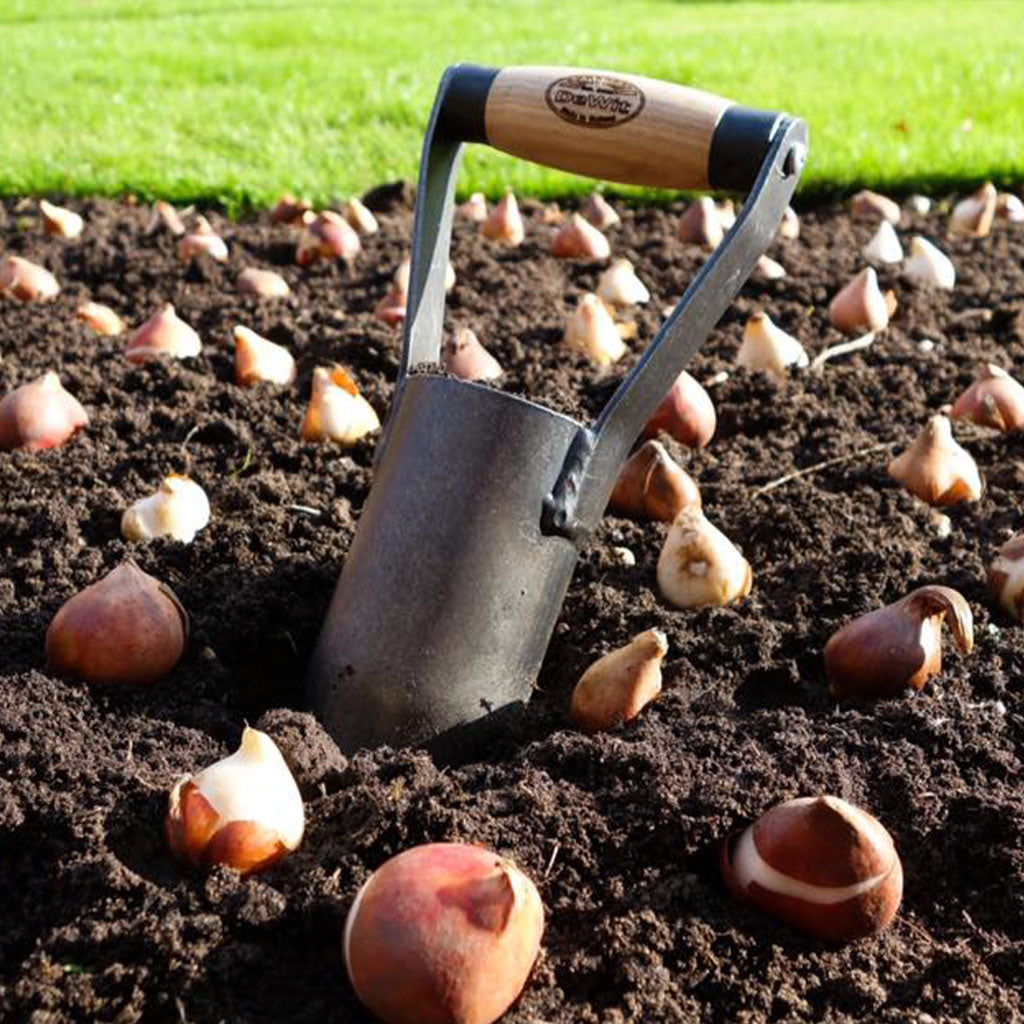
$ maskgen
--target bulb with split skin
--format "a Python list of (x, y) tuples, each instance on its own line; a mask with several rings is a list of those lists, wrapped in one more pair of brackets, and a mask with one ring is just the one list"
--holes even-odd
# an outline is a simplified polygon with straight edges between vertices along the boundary
[(958, 591), (944, 586), (929, 585), (918, 588), (894, 603), (861, 616), (834, 633), (826, 645), (824, 659), (830, 694), (837, 700), (864, 700), (899, 696), (909, 688), (920, 690), (942, 667), (942, 623), (947, 623), (960, 650), (969, 654), (973, 647), (973, 620), (970, 607)]
[(318, 367), (313, 373), (311, 398), (302, 423), (301, 434), (303, 440), (312, 441), (330, 440), (345, 446), (354, 445), (362, 438), (380, 429), (380, 421), (374, 409), (360, 393), (352, 377), (339, 365), (330, 368)]
[(499, 202), (479, 227), (484, 238), (514, 247), (522, 243), (525, 237), (525, 226), (514, 195), (510, 190)]
[(250, 329), (236, 324), (232, 333), (235, 349), (235, 381), (240, 386), (246, 387), (262, 382), (280, 385), (290, 384), (296, 376), (295, 360), (289, 351), (282, 346), (262, 337)]
[(609, 507), (612, 511), (637, 519), (646, 519), (671, 523), (686, 508), (701, 509), (701, 498), (697, 484), (675, 461), (660, 442), (649, 439), (622, 465), (609, 501)]
[(677, 238), (684, 243), (697, 244), (708, 250), (713, 250), (720, 244), (724, 236), (724, 232), (719, 211), (713, 200), (705, 196), (697, 199), (688, 207), (678, 222), (676, 232)]
[(605, 236), (578, 213), (573, 213), (568, 221), (554, 234), (551, 245), (551, 251), (553, 255), (560, 258), (590, 260), (600, 260), (608, 258), (610, 254), (610, 244)]
[(745, 830), (726, 839), (721, 848), (720, 865), (724, 881), (734, 896), (811, 938), (839, 945), (881, 932), (896, 915), (902, 898), (903, 870), (890, 835), (875, 817), (836, 796), (818, 796), (794, 799), (775, 806)]
[(486, 349), (472, 330), (466, 327), (459, 327), (442, 347), (441, 362), (445, 371), (465, 380), (492, 380), (500, 377), (503, 371), (501, 365)]
[(0, 450), (9, 451), (16, 449), (38, 451), (61, 446), (89, 422), (87, 413), (80, 403), (64, 389), (57, 374), (50, 370), (38, 379), (14, 389), (0, 400)]
[(41, 200), (39, 205), (44, 231), (48, 234), (70, 240), (80, 237), (84, 228), (84, 220), (80, 215), (68, 209), (52, 204), (45, 200)]
[(876, 220), (884, 220), (893, 225), (898, 225), (901, 219), (901, 210), (899, 204), (885, 196), (870, 190), (863, 190), (855, 195), (851, 201), (851, 213), (854, 218)]
[(61, 290), (57, 279), (45, 268), (24, 258), (8, 254), (0, 262), (0, 294), (5, 293), (22, 302), (46, 301), (54, 298)]
[(621, 219), (615, 210), (599, 192), (592, 192), (581, 211), (584, 218), (597, 230), (604, 231), (620, 223)]
[(658, 629), (649, 629), (637, 635), (626, 645), (609, 652), (591, 665), (580, 678), (573, 691), (569, 715), (573, 724), (582, 732), (591, 733), (610, 731), (638, 716), (643, 709), (660, 694), (662, 687), (661, 665), (668, 648), (667, 637)]
[(1024, 426), (1024, 387), (1007, 372), (995, 364), (986, 364), (979, 372), (974, 382), (956, 400), (950, 413), (952, 420), (965, 420), (1006, 433), (1021, 430)]
[(348, 974), (357, 997), (382, 1024), (493, 1024), (520, 995), (539, 952), (544, 925), (544, 909), (534, 883), (510, 861), (479, 846), (457, 843), (431, 843), (406, 850), (382, 864), (360, 889), (347, 916), (343, 937), (343, 955)]
[(778, 379), (785, 378), (787, 369), (791, 367), (802, 368), (808, 366), (808, 356), (798, 340), (776, 326), (764, 311), (752, 315), (746, 323), (741, 346), (737, 355), (737, 364), (751, 372), (764, 372)]
[(251, 295), (261, 299), (284, 298), (292, 293), (286, 280), (279, 274), (270, 270), (249, 267), (242, 270), (239, 274), (237, 280), (238, 289), (242, 294)]
[(171, 473), (163, 481), (159, 489), (153, 494), (135, 502), (124, 512), (121, 522), (121, 534), (129, 541), (144, 542), (159, 538), (167, 538), (187, 544), (192, 542), (196, 534), (208, 525), (210, 517), (209, 501), (202, 487), (187, 476)]
[(699, 509), (687, 508), (678, 515), (670, 527), (657, 564), (657, 579), (660, 592), (673, 606), (685, 608), (729, 605), (748, 596), (752, 585), (751, 566), (729, 539), (710, 523)]
[(194, 230), (182, 236), (178, 246), (178, 253), (181, 260), (186, 263), (194, 258), (205, 256), (217, 262), (226, 262), (228, 258), (228, 248), (226, 243), (214, 230), (206, 218), (202, 216), (197, 216)]
[(717, 423), (714, 405), (705, 388), (687, 372), (683, 371), (679, 374), (645, 426), (642, 433), (643, 438), (656, 438), (661, 430), (685, 446), (692, 448), (704, 448), (713, 437)]
[(628, 351), (611, 316), (598, 296), (592, 293), (584, 293), (568, 318), (564, 334), (565, 342), (571, 350), (585, 355), (598, 367), (609, 367), (623, 357)]
[(305, 223), (296, 248), (296, 263), (301, 266), (308, 266), (320, 260), (339, 260), (344, 262), (351, 268), (362, 247), (359, 236), (343, 216), (330, 210), (325, 210)]
[(976, 463), (969, 453), (953, 440), (950, 420), (942, 415), (934, 415), (910, 447), (891, 461), (888, 468), (889, 475), (903, 485), (911, 494), (932, 505), (945, 506), (979, 499), (983, 489)]
[(202, 346), (199, 336), (191, 327), (177, 316), (174, 305), (168, 303), (146, 321), (133, 333), (125, 350), (125, 357), (132, 363), (141, 363), (150, 358), (167, 357), (180, 359), (198, 356), (201, 352)]
[(597, 294), (606, 303), (614, 308), (618, 308), (649, 302), (650, 292), (635, 273), (632, 263), (627, 259), (616, 259), (602, 274), (598, 283)]
[(75, 676), (93, 684), (150, 684), (167, 675), (181, 659), (189, 634), (188, 616), (171, 588), (144, 572), (130, 559), (65, 602), (53, 619), (46, 634), (46, 658), (51, 669), (61, 675)]
[(988, 570), (987, 579), (989, 590), (1004, 610), (1018, 622), (1024, 620), (1024, 533), (1018, 533), (1003, 544), (999, 549)]
[(304, 807), (298, 787), (281, 754), (271, 737), (246, 725), (238, 751), (195, 774), (178, 781), (171, 791), (164, 833), (173, 856), (195, 869), (226, 865), (245, 875), (269, 868), (299, 846), (304, 830)]
[(980, 187), (975, 193), (959, 201), (952, 210), (949, 221), (949, 229), (951, 233), (981, 238), (989, 234), (995, 217), (998, 201), (998, 195), (994, 186), (989, 182)]
[(876, 271), (868, 266), (860, 272), (835, 295), (829, 306), (829, 318), (831, 323), (842, 332), (853, 335), (868, 333), (877, 333), (887, 326), (895, 306), (894, 299), (891, 303), (879, 288)]
[(77, 319), (82, 321), (98, 334), (105, 336), (118, 336), (126, 331), (126, 326), (124, 322), (116, 312), (106, 305), (90, 301), (78, 306), (75, 315)]

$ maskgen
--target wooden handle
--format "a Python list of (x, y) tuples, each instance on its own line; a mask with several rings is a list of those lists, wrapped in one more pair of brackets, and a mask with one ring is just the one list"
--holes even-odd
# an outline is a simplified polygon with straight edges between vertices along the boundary
[(678, 189), (700, 189), (709, 187), (709, 158), (713, 136), (724, 112), (733, 105), (726, 99), (690, 88), (640, 76), (595, 70), (539, 66), (504, 67), (495, 76), (487, 94), (484, 119), (487, 143), (503, 151), (542, 164), (614, 182)]

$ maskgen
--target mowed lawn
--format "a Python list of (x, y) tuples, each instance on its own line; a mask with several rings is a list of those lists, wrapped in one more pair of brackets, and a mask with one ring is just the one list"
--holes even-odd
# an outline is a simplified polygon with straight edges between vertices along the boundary
[[(985, 0), (773, 3), (718, 2), (462, 3), (446, 0), (411, 3), (340, 3), (269, 0), (0, 0), (0, 192), (119, 193), (129, 188), (140, 196), (266, 204), (285, 188), (323, 200), (361, 191), (384, 180), (415, 177), (422, 133), (439, 76), (449, 62), (566, 64), (626, 70), (694, 85), (751, 105), (790, 110), (811, 124), (812, 156), (803, 187), (811, 192), (857, 186), (940, 189), (990, 178), (1007, 185), (1024, 181), (1024, 3)], [(462, 188), (552, 195), (587, 189), (588, 182), (473, 147), (463, 167)]]

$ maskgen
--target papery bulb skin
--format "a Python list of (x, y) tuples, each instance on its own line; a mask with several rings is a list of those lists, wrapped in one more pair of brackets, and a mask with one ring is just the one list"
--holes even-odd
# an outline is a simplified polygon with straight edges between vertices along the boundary
[(705, 388), (684, 370), (676, 379), (665, 398), (660, 402), (651, 418), (645, 426), (642, 434), (643, 438), (656, 438), (662, 430), (685, 446), (692, 448), (703, 448), (710, 442), (716, 429), (717, 419), (713, 403)]
[(569, 715), (572, 722), (581, 732), (590, 733), (610, 731), (638, 716), (643, 709), (660, 694), (662, 687), (661, 665), (668, 648), (666, 635), (657, 629), (650, 629), (636, 636), (626, 645), (610, 652), (593, 663), (582, 675), (573, 691)]
[(882, 220), (875, 233), (862, 250), (863, 256), (869, 261), (879, 263), (898, 263), (904, 258), (903, 250), (892, 223), (887, 220)]
[(188, 617), (177, 597), (170, 588), (144, 572), (132, 560), (127, 560), (98, 581), (77, 594), (62, 606), (50, 624), (46, 638), (46, 657), (50, 668), (58, 674), (78, 677), (92, 684), (150, 684), (164, 677), (174, 668), (183, 654), (189, 633)]
[(178, 257), (184, 262), (201, 257), (207, 257), (217, 262), (226, 262), (229, 256), (227, 244), (213, 229), (205, 217), (197, 216), (194, 230), (184, 235), (178, 243)]
[(778, 231), (779, 236), (786, 239), (793, 240), (797, 239), (800, 234), (800, 224), (798, 216), (791, 206), (787, 206), (784, 211), (780, 221), (780, 225)]
[(85, 323), (98, 334), (105, 336), (120, 336), (126, 329), (126, 325), (117, 313), (108, 306), (93, 302), (87, 302), (78, 307), (75, 314), (76, 318)]
[(357, 197), (352, 197), (344, 207), (343, 214), (350, 226), (360, 234), (369, 235), (376, 233), (379, 227), (376, 217)]
[(488, 207), (484, 194), (480, 192), (475, 192), (463, 203), (457, 207), (457, 213), (470, 221), (478, 224), (486, 221), (488, 214)]
[(523, 990), (539, 951), (544, 925), (543, 907), (535, 885), (516, 865), (478, 846), (456, 843), (436, 843), (413, 847), (392, 858), (376, 870), (357, 895), (346, 920), (343, 941), (344, 960), (352, 986), (360, 1000), (381, 1024), (494, 1024)]
[(949, 221), (949, 229), (952, 234), (958, 234), (981, 238), (989, 234), (995, 217), (998, 201), (998, 195), (994, 186), (989, 181), (970, 196), (958, 202), (952, 210)]
[(299, 846), (304, 830), (304, 809), (300, 792), (277, 746), (267, 734), (246, 726), (238, 751), (189, 778), (180, 779), (171, 792), (164, 833), (173, 856), (194, 868), (207, 868), (222, 863), (244, 875), (267, 869)]
[(1024, 620), (1024, 534), (1017, 534), (1001, 546), (987, 572), (987, 581), (990, 591), (1004, 610), (1018, 622)]
[(875, 934), (887, 927), (897, 913), (902, 898), (903, 870), (890, 835), (876, 818), (835, 796), (802, 797), (775, 806), (744, 831), (727, 839), (722, 845), (720, 863), (724, 882), (735, 896), (810, 938), (840, 945)]
[(903, 485), (911, 494), (932, 505), (946, 506), (980, 499), (983, 489), (976, 463), (969, 453), (953, 440), (950, 420), (941, 414), (932, 417), (910, 447), (891, 461), (888, 467), (889, 475)]
[(637, 519), (646, 519), (671, 523), (685, 508), (701, 509), (701, 498), (697, 484), (672, 458), (660, 442), (649, 439), (622, 465), (609, 501), (609, 507), (612, 511)]
[(362, 248), (359, 235), (342, 216), (330, 210), (325, 210), (311, 220), (305, 223), (296, 248), (296, 263), (302, 266), (308, 266), (320, 260), (341, 260), (351, 267)]
[(64, 389), (57, 374), (51, 370), (41, 377), (12, 391), (0, 400), (0, 450), (23, 449), (27, 451), (39, 451), (61, 446), (79, 430), (88, 424), (88, 415), (80, 403)]
[(965, 654), (973, 649), (973, 620), (969, 605), (957, 591), (947, 587), (929, 585), (917, 589), (898, 601), (854, 619), (832, 635), (825, 648), (825, 664), (830, 694), (837, 700), (865, 700), (899, 696), (909, 688), (919, 690), (942, 669), (941, 625), (945, 621), (949, 625), (957, 644)]

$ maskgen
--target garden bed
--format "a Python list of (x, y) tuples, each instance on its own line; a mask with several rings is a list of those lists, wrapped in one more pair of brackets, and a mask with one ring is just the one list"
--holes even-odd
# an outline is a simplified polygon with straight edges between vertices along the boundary
[[(714, 441), (698, 454), (666, 443), (701, 485), (707, 516), (742, 548), (755, 573), (751, 597), (732, 608), (680, 612), (658, 598), (654, 570), (667, 527), (607, 516), (582, 556), (529, 710), (483, 759), (438, 768), (423, 752), (379, 750), (345, 759), (303, 709), (303, 672), (369, 486), (373, 441), (348, 449), (298, 439), (313, 367), (341, 361), (382, 415), (391, 396), (401, 336), (370, 316), (410, 243), (411, 209), (399, 200), (385, 213), (349, 278), (342, 265), (293, 266), (294, 232), (261, 219), (235, 225), (213, 218), (232, 248), (228, 266), (180, 264), (168, 233), (146, 234), (149, 209), (104, 201), (76, 204), (88, 221), (83, 239), (69, 244), (41, 235), (32, 203), (0, 206), (1, 248), (46, 263), (64, 285), (55, 302), (27, 306), (0, 298), (0, 394), (53, 368), (91, 413), (90, 427), (54, 452), (0, 454), (0, 1016), (12, 1021), (367, 1022), (345, 978), (339, 945), (345, 912), (362, 881), (390, 855), (421, 841), (470, 840), (506, 853), (537, 881), (549, 914), (542, 958), (507, 1024), (726, 1021), (1011, 1021), (1024, 1015), (1019, 979), (1024, 952), (1024, 631), (993, 606), (983, 576), (996, 548), (1020, 527), (1024, 440), (957, 428), (988, 483), (982, 501), (949, 510), (952, 531), (943, 538), (931, 511), (887, 477), (886, 464), (938, 407), (955, 399), (986, 359), (1019, 370), (1024, 352), (1024, 225), (999, 225), (987, 240), (949, 240), (943, 215), (904, 216), (904, 227), (936, 239), (955, 259), (959, 280), (952, 294), (915, 289), (880, 271), (900, 300), (894, 323), (870, 348), (779, 384), (732, 368), (746, 316), (761, 307), (814, 353), (841, 339), (827, 324), (827, 300), (863, 264), (858, 250), (874, 229), (833, 208), (803, 214), (801, 238), (771, 247), (790, 276), (771, 284), (749, 282), (691, 368), (703, 382), (728, 369), (728, 380), (708, 386), (720, 417)], [(907, 875), (903, 908), (887, 933), (842, 949), (823, 948), (732, 902), (717, 875), (718, 840), (783, 798), (825, 791), (873, 811), (894, 835)], [(538, 206), (522, 247), (506, 251), (456, 223), (448, 323), (470, 325), (507, 369), (504, 386), (582, 418), (596, 413), (635, 356), (605, 374), (561, 345), (565, 313), (603, 267), (552, 259)], [(235, 748), (244, 721), (270, 731), (290, 759), (306, 800), (307, 832), (301, 849), (264, 875), (243, 879), (223, 868), (201, 877), (181, 870), (166, 853), (161, 825), (171, 784)], [(168, 679), (147, 688), (102, 689), (47, 673), (42, 638), (57, 607), (128, 556), (173, 587), (193, 618), (189, 652)], [(930, 581), (959, 588), (975, 611), (976, 650), (963, 658), (946, 639), (946, 667), (924, 693), (858, 708), (830, 701), (823, 676), (822, 646), (840, 624)], [(584, 737), (565, 728), (565, 710), (574, 681), (597, 656), (653, 625), (668, 634), (664, 694), (632, 724), (611, 735)], [(627, 211), (611, 235), (613, 254), (629, 256), (654, 297), (638, 315), (637, 354), (702, 262), (702, 252), (673, 239), (679, 208)], [(118, 532), (122, 510), (172, 471), (188, 471), (209, 493), (214, 515), (193, 544), (127, 545)], [(199, 359), (134, 367), (123, 359), (124, 339), (98, 337), (72, 316), (85, 298), (107, 303), (135, 325), (169, 300), (205, 341)], [(235, 387), (230, 329), (239, 322), (289, 347), (299, 360), (298, 383), (287, 389)], [(293, 297), (272, 303), (238, 296), (234, 276), (245, 265), (272, 266), (291, 282)], [(789, 472), (842, 456), (850, 458), (766, 492), (758, 489)], [(624, 566), (614, 547), (633, 551), (637, 565)]]

